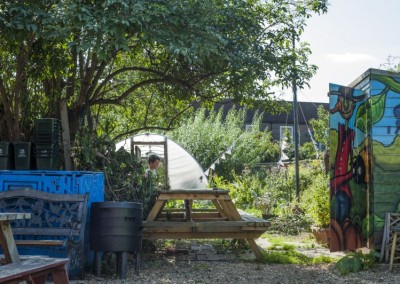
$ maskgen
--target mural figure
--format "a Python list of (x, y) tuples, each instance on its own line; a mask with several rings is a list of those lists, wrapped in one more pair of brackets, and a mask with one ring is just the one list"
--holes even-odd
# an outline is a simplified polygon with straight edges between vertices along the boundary
[(330, 247), (331, 251), (336, 251), (349, 250), (353, 251), (357, 248), (362, 246), (362, 235), (361, 226), (353, 223), (350, 217), (350, 211), (354, 202), (352, 193), (349, 182), (356, 175), (353, 158), (355, 131), (349, 124), (350, 119), (352, 116), (357, 103), (365, 99), (365, 95), (354, 97), (352, 88), (340, 86), (338, 91), (331, 91), (330, 95), (337, 95), (338, 97), (336, 104), (330, 111), (331, 115), (338, 112), (344, 120), (344, 124), (338, 122), (338, 143), (337, 150), (333, 166), (333, 175), (331, 179), (330, 190), (330, 195), (331, 201), (334, 200), (334, 213), (331, 217), (331, 234)]

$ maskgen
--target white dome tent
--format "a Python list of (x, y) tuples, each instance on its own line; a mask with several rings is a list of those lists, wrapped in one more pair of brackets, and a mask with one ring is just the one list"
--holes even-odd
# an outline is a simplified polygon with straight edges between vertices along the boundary
[(182, 147), (167, 137), (159, 134), (146, 133), (136, 135), (119, 142), (116, 145), (117, 150), (122, 148), (131, 153), (134, 152), (142, 158), (147, 158), (149, 155), (154, 154), (158, 155), (163, 161), (165, 167), (169, 185), (171, 190), (184, 189), (204, 189), (208, 187), (207, 178), (198, 162)]

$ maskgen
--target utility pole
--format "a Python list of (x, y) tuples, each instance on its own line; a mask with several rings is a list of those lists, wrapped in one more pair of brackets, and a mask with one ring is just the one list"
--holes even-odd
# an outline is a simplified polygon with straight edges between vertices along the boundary
[(295, 52), (295, 35), (294, 30), (292, 34), (293, 54), (293, 65), (294, 63), (293, 69), (292, 80), (293, 102), (293, 116), (294, 128), (293, 126), (294, 132), (294, 142), (295, 146), (294, 150), (295, 158), (295, 182), (296, 198), (298, 202), (299, 200), (300, 185), (299, 176), (299, 148), (298, 125), (297, 102), (297, 81), (296, 83), (297, 78)]

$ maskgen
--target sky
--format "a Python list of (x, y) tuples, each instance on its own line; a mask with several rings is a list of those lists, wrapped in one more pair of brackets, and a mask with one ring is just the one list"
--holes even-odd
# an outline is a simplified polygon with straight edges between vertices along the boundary
[[(329, 102), (328, 95), (329, 83), (348, 85), (370, 68), (382, 69), (382, 64), (386, 63), (389, 56), (395, 56), (400, 57), (400, 0), (330, 0), (327, 14), (315, 15), (307, 21), (307, 25), (301, 40), (308, 42), (313, 53), (309, 58), (310, 63), (317, 65), (319, 69), (309, 83), (311, 88), (298, 89), (297, 97), (298, 101), (315, 102)], [(288, 89), (282, 98), (286, 100), (293, 100), (293, 93)]]

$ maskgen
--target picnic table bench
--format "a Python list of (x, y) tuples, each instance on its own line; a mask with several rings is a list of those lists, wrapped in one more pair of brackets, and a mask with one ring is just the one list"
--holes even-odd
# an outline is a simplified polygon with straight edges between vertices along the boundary
[[(271, 222), (257, 218), (243, 211), (240, 214), (229, 196), (229, 191), (220, 189), (191, 190), (182, 190), (159, 191), (157, 199), (144, 224), (143, 237), (149, 239), (219, 239), (245, 239), (249, 244), (256, 257), (261, 258), (263, 253), (256, 243), (255, 240), (269, 228)], [(199, 208), (193, 209), (193, 200), (211, 201), (215, 208), (210, 208), (203, 209)], [(172, 209), (164, 208), (167, 202), (175, 200), (184, 200), (184, 208)]]
[[(86, 222), (88, 195), (72, 194), (56, 194), (30, 189), (17, 189), (0, 192), (0, 212), (4, 212), (27, 213), (31, 214), (31, 219), (10, 220), (10, 222), (16, 246), (20, 247), (20, 254), (42, 254), (41, 246), (47, 248), (44, 252), (51, 252), (50, 247), (60, 247), (57, 257), (61, 257), (65, 259), (69, 258), (68, 271), (74, 277), (82, 277), (84, 265), (84, 245)], [(30, 262), (25, 262), (26, 266)], [(59, 262), (55, 261), (52, 265)]]
[(27, 283), (38, 284), (44, 284), (46, 280), (48, 275), (51, 274), (54, 283), (61, 284), (65, 284), (69, 283), (69, 280), (66, 267), (69, 260), (64, 258), (31, 257), (27, 258), (22, 257), (20, 262), (13, 263), (2, 265), (0, 267), (0, 283), (17, 283), (21, 281), (26, 281)]

